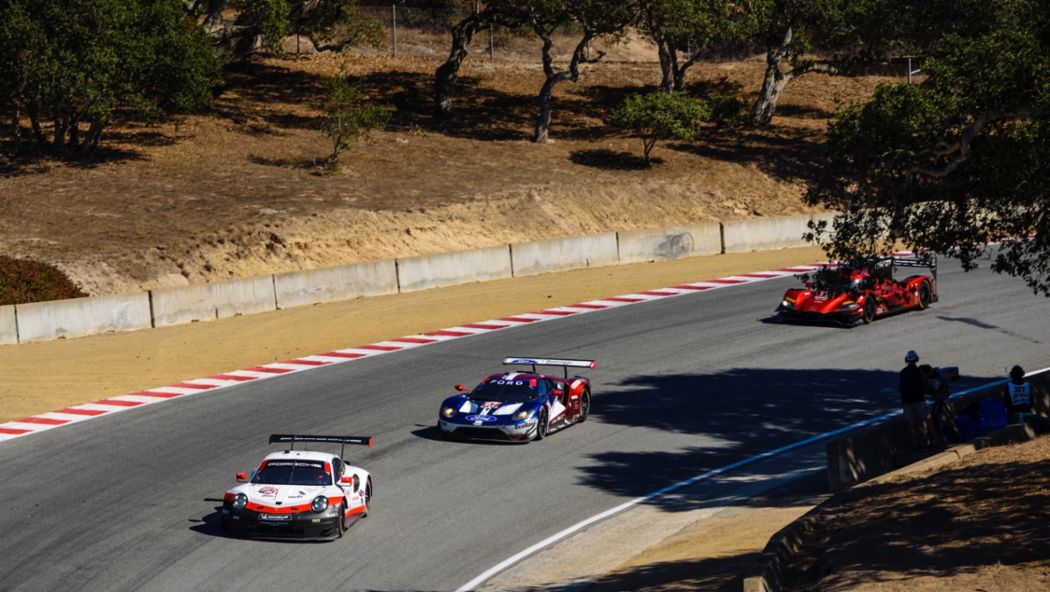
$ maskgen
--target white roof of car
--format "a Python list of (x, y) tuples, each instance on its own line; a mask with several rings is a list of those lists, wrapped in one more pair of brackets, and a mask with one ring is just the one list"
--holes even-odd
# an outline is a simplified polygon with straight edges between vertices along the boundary
[(264, 460), (288, 459), (307, 460), (311, 460), (325, 462), (330, 462), (337, 456), (331, 453), (327, 453), (312, 451), (302, 451), (296, 450), (294, 451), (288, 451), (274, 452), (267, 455)]

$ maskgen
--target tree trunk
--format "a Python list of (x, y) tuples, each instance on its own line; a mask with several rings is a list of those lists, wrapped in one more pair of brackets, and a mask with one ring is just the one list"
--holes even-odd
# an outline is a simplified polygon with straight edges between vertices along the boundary
[(655, 146), (657, 140), (654, 138), (650, 139), (643, 139), (643, 146), (644, 160), (647, 167), (651, 167), (652, 165), (650, 154)]
[(17, 156), (21, 151), (22, 146), (21, 145), (22, 140), (21, 136), (20, 117), (20, 109), (16, 105), (13, 109), (11, 124), (12, 126), (12, 156)]
[(453, 95), (458, 77), (458, 73), (462, 63), (468, 55), (468, 48), (475, 33), (488, 21), (490, 13), (487, 11), (479, 13), (475, 13), (456, 24), (451, 31), (452, 43), (449, 57), (435, 72), (435, 89), (434, 118), (440, 121), (446, 120), (451, 117), (453, 108)]
[(69, 129), (69, 147), (72, 149), (79, 149), (80, 145), (79, 124), (78, 120), (75, 116), (71, 118)]
[(91, 124), (84, 137), (83, 141), (79, 147), (80, 154), (86, 154), (97, 149), (104, 124), (98, 117), (92, 119)]
[(586, 30), (577, 45), (566, 71), (555, 72), (551, 53), (553, 46), (552, 34), (537, 23), (533, 23), (533, 27), (537, 34), (543, 39), (542, 58), (544, 71), (546, 78), (538, 97), (539, 113), (536, 121), (533, 142), (543, 144), (549, 141), (549, 128), (552, 117), (552, 93), (556, 84), (565, 80), (570, 80), (574, 82), (578, 79), (579, 71), (578, 67), (581, 61), (590, 61), (585, 56), (587, 46), (593, 37), (593, 32)]
[(792, 39), (792, 29), (788, 27), (779, 46), (769, 48), (767, 52), (767, 66), (762, 87), (749, 115), (754, 125), (767, 125), (773, 118), (781, 92), (792, 79), (810, 72), (822, 72), (833, 75), (839, 73), (838, 69), (833, 63), (808, 60), (801, 62), (788, 72), (783, 72), (781, 66), (787, 55)]
[(772, 120), (780, 94), (787, 80), (781, 71), (779, 62), (768, 62), (766, 72), (762, 86), (757, 99), (752, 109), (751, 116), (754, 125), (766, 125)]
[(781, 64), (786, 57), (793, 38), (793, 27), (787, 27), (778, 45), (772, 45), (767, 48), (767, 66), (761, 89), (751, 112), (752, 122), (756, 125), (766, 125), (772, 120), (780, 93), (786, 81), (781, 70)]
[(38, 143), (41, 148), (47, 150), (49, 147), (49, 143), (42, 130), (39, 119), (39, 112), (35, 107), (31, 106), (28, 109), (28, 113), (30, 120), (31, 128)]
[(553, 77), (548, 77), (541, 88), (538, 99), (539, 105), (539, 114), (535, 126), (533, 141), (536, 143), (547, 144), (549, 139), (549, 128), (552, 118), (552, 92), (556, 82)]
[(666, 40), (660, 40), (657, 42), (659, 59), (662, 75), (660, 85), (660, 89), (665, 92), (671, 92), (674, 90), (675, 78), (675, 71), (673, 55), (674, 50)]

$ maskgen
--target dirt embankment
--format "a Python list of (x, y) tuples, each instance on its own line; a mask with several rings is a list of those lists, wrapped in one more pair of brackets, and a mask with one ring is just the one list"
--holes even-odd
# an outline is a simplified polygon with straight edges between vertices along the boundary
[[(464, 68), (456, 120), (439, 126), (429, 119), (431, 78), (439, 58), (321, 54), (299, 59), (261, 59), (229, 68), (226, 86), (212, 112), (155, 127), (117, 126), (107, 133), (105, 159), (96, 163), (29, 162), (0, 179), (0, 253), (55, 263), (91, 294), (113, 293), (252, 275), (589, 233), (799, 212), (805, 179), (815, 170), (816, 148), (837, 103), (865, 98), (880, 80), (804, 76), (787, 88), (775, 127), (761, 131), (707, 128), (695, 142), (659, 146), (655, 154), (664, 161), (652, 170), (639, 169), (639, 141), (615, 135), (601, 117), (627, 94), (659, 80), (655, 63), (602, 63), (586, 66), (579, 83), (558, 86), (551, 145), (539, 146), (529, 142), (535, 93), (543, 77), (538, 65), (470, 59)], [(324, 76), (342, 72), (365, 78), (373, 96), (398, 108), (389, 128), (347, 153), (340, 173), (321, 175), (317, 166), (331, 148), (318, 130)], [(757, 89), (762, 63), (754, 61), (696, 65), (691, 76), (695, 93), (745, 95)]]
[(800, 590), (867, 592), (954, 592), (973, 589), (985, 592), (1033, 592), (1050, 590), (1050, 553), (1046, 544), (1050, 537), (1050, 438), (1045, 437), (1020, 445), (986, 449), (932, 473), (903, 476), (886, 483), (860, 487), (834, 500), (825, 510), (820, 548), (811, 558), (817, 567)]

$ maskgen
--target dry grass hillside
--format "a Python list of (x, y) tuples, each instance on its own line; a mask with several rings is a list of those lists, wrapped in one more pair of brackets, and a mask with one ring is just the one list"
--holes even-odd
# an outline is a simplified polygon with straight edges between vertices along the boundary
[[(388, 57), (375, 52), (258, 59), (228, 67), (227, 84), (212, 111), (151, 127), (118, 124), (104, 137), (105, 157), (91, 163), (30, 160), (4, 170), (0, 182), (0, 253), (54, 263), (92, 295), (363, 261), (481, 247), (542, 238), (802, 211), (805, 179), (814, 172), (816, 149), (837, 105), (867, 97), (882, 78), (801, 77), (786, 90), (775, 126), (764, 131), (706, 128), (695, 142), (657, 146), (660, 165), (648, 170), (639, 165), (640, 141), (620, 136), (603, 123), (603, 116), (627, 94), (658, 83), (659, 69), (653, 62), (611, 61), (586, 66), (579, 82), (558, 86), (551, 145), (533, 145), (529, 139), (541, 72), (537, 63), (472, 56), (463, 69), (457, 119), (440, 126), (429, 119), (432, 76), (441, 56)], [(372, 95), (397, 107), (388, 128), (346, 154), (341, 172), (323, 175), (317, 165), (331, 149), (318, 129), (325, 76), (343, 72), (365, 79)], [(695, 95), (730, 94), (745, 96), (758, 90), (761, 60), (696, 65), (689, 78)], [(610, 53), (611, 58), (638, 59), (645, 47)]]

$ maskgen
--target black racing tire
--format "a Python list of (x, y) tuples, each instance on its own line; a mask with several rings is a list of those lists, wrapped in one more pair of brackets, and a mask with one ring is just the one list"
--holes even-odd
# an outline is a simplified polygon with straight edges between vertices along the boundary
[(924, 310), (928, 308), (932, 302), (932, 289), (929, 282), (924, 279), (919, 286), (917, 298), (917, 308), (920, 310)]
[(584, 390), (583, 394), (581, 395), (580, 412), (576, 423), (583, 423), (588, 418), (591, 404), (591, 395), (589, 390)]
[(539, 411), (537, 418), (537, 424), (536, 433), (533, 440), (538, 441), (542, 440), (547, 436), (548, 422), (548, 413), (545, 407)]
[(864, 307), (863, 307), (861, 319), (864, 324), (870, 324), (874, 322), (876, 318), (875, 313), (875, 304), (873, 300), (866, 300)]
[(372, 480), (369, 476), (366, 485), (364, 500), (364, 510), (362, 518), (369, 516), (369, 509), (372, 497), (373, 497), (373, 487)]
[(339, 518), (337, 522), (335, 538), (338, 539), (342, 538), (346, 530), (346, 503), (345, 500), (339, 504)]

